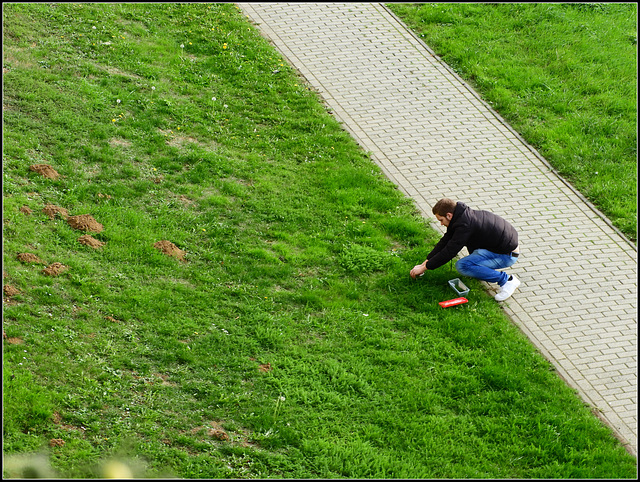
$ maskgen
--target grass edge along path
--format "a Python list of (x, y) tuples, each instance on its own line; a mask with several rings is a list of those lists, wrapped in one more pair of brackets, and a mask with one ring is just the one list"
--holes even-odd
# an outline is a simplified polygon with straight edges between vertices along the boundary
[(477, 4), (469, 3), (385, 4), (401, 20), (488, 103), (529, 144), (534, 147), (557, 172), (596, 207), (616, 229), (637, 245), (637, 3), (535, 3)]

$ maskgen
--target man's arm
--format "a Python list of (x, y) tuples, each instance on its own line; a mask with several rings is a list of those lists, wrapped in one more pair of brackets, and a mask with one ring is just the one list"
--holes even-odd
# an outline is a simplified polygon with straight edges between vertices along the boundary
[(427, 259), (421, 264), (415, 266), (410, 272), (410, 276), (414, 279), (419, 276), (423, 275), (427, 270), (426, 265), (429, 259), (438, 253), (446, 246), (449, 241), (451, 237), (450, 233), (446, 232), (442, 237), (427, 256)]

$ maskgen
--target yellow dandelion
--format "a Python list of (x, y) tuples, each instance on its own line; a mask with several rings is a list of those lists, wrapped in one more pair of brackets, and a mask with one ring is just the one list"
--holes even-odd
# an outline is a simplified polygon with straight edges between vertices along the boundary
[(116, 122), (116, 119), (112, 119), (112, 122)]

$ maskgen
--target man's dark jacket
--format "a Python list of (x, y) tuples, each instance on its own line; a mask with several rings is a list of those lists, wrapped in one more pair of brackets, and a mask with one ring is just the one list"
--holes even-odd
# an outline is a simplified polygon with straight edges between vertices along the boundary
[(426, 266), (428, 270), (433, 270), (445, 264), (456, 256), (465, 245), (470, 253), (479, 248), (485, 249), (498, 254), (510, 254), (518, 245), (518, 233), (512, 225), (499, 216), (488, 211), (471, 209), (464, 202), (457, 202), (452, 218), (445, 234), (428, 255)]

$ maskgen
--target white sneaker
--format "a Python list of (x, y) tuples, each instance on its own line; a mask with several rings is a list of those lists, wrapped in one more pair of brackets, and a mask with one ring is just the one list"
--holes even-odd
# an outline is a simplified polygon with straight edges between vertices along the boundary
[(495, 297), (495, 301), (503, 301), (510, 297), (518, 287), (521, 283), (516, 277), (515, 275), (511, 275), (512, 279), (503, 285), (499, 290)]

